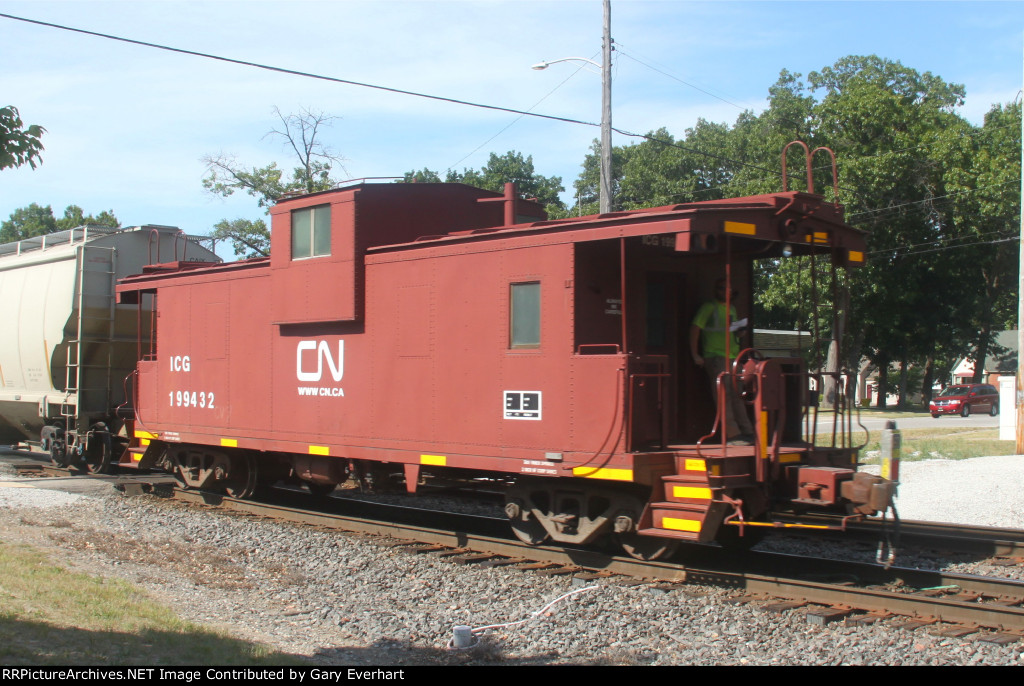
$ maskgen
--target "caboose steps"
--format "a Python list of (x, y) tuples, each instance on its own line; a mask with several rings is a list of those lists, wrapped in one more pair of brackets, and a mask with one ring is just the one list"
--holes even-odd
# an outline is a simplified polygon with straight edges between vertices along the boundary
[(697, 542), (701, 540), (700, 533), (704, 526), (709, 509), (708, 504), (685, 504), (674, 502), (660, 502), (650, 504), (650, 522), (653, 526), (638, 530), (639, 535), (657, 536)]

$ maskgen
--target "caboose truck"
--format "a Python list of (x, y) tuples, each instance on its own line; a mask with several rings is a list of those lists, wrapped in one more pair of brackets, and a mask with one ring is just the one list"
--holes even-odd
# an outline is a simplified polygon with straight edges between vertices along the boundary
[[(258, 486), (290, 478), (321, 494), (352, 477), (369, 486), (398, 476), (411, 494), (430, 479), (480, 480), (506, 488), (506, 512), (517, 537), (532, 543), (590, 544), (610, 534), (634, 557), (665, 556), (681, 541), (711, 543), (725, 525), (769, 524), (773, 512), (813, 510), (868, 515), (888, 510), (893, 483), (858, 471), (841, 378), (833, 426), (818, 435), (817, 407), (811, 407), (809, 375), (802, 358), (769, 358), (748, 350), (720, 380), (717, 404), (689, 352), (687, 331), (698, 305), (711, 298), (715, 279), (728, 276), (739, 312), (751, 312), (753, 259), (812, 254), (825, 269), (855, 267), (864, 261), (863, 233), (842, 222), (842, 208), (810, 192), (788, 192), (549, 221), (537, 203), (517, 198), (510, 184), (504, 195), (456, 184), (362, 184), (280, 200), (272, 209), (272, 256), (228, 265), (157, 265), (119, 283), (119, 303), (137, 303), (140, 317), (155, 322), (154, 342), (141, 351), (135, 381), (134, 446), (121, 460), (126, 465), (170, 468), (187, 487), (224, 489), (230, 495), (249, 498)], [(756, 428), (754, 446), (729, 445), (720, 427), (726, 386), (733, 383), (745, 398)]]

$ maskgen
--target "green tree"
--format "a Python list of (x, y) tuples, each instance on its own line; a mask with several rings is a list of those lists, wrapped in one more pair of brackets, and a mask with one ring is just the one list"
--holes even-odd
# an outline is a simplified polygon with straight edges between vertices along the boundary
[[(844, 363), (854, 367), (864, 351), (885, 374), (892, 363), (901, 370), (901, 396), (905, 399), (912, 379), (911, 364), (926, 368), (921, 383), (927, 392), (935, 375), (949, 368), (949, 357), (973, 351), (983, 357), (989, 334), (1004, 325), (1014, 293), (1012, 253), (990, 242), (1012, 233), (1021, 207), (1013, 189), (1020, 179), (1020, 106), (995, 107), (979, 131), (955, 113), (964, 100), (964, 87), (877, 56), (850, 56), (804, 77), (784, 70), (769, 91), (769, 107), (761, 113), (742, 112), (732, 127), (700, 121), (679, 140), (664, 128), (651, 133), (646, 141), (614, 148), (613, 159), (617, 207), (625, 209), (781, 191), (780, 152), (788, 141), (803, 140), (813, 149), (825, 145), (836, 152), (839, 171), (838, 196), (834, 193), (830, 160), (823, 154), (813, 160), (813, 182), (817, 193), (844, 204), (848, 221), (870, 233), (867, 265), (839, 278), (849, 286), (850, 301), (830, 302), (827, 297), (815, 307), (809, 296), (810, 274), (808, 260), (763, 260), (756, 269), (759, 296), (754, 317), (760, 324), (780, 328), (820, 329), (827, 337), (844, 337), (852, 354)], [(576, 184), (583, 211), (596, 211), (598, 157), (591, 153)], [(806, 189), (803, 149), (794, 148), (786, 164), (789, 190)], [(832, 331), (834, 308), (858, 324), (854, 332)]]
[[(256, 198), (258, 207), (269, 207), (287, 193), (312, 193), (331, 189), (339, 182), (330, 175), (336, 165), (344, 171), (343, 158), (321, 142), (322, 131), (338, 118), (309, 110), (285, 116), (276, 107), (274, 111), (281, 123), (264, 136), (279, 139), (294, 156), (296, 164), (288, 178), (275, 161), (265, 166), (248, 168), (240, 164), (234, 156), (222, 154), (202, 158), (209, 174), (203, 180), (203, 187), (212, 194), (228, 197), (240, 190)], [(270, 254), (270, 235), (264, 220), (223, 220), (216, 225), (211, 235), (214, 239), (231, 241), (236, 255), (256, 256)]]
[(440, 183), (442, 180), (437, 172), (425, 168), (419, 171), (411, 171), (404, 173), (403, 182), (408, 183)]
[(18, 110), (15, 106), (0, 107), (0, 170), (11, 167), (18, 167), (27, 163), (33, 169), (42, 161), (40, 153), (43, 149), (40, 139), (45, 130), (42, 126), (34, 125), (24, 126)]
[[(523, 157), (522, 153), (510, 151), (503, 155), (491, 153), (488, 162), (479, 170), (468, 168), (460, 172), (448, 170), (443, 181), (447, 183), (462, 183), (489, 190), (503, 193), (505, 183), (512, 182), (516, 184), (518, 192), (527, 197), (535, 198), (544, 205), (552, 216), (564, 215), (565, 207), (558, 195), (564, 191), (561, 177), (554, 176), (546, 177), (537, 173), (531, 156)], [(424, 168), (423, 170), (405, 172), (404, 182), (438, 183), (443, 180), (438, 172)]]
[(104, 211), (96, 215), (86, 215), (80, 206), (72, 205), (65, 208), (63, 216), (59, 219), (54, 216), (51, 206), (43, 206), (33, 203), (26, 207), (16, 209), (7, 220), (0, 224), (0, 243), (6, 243), (74, 228), (88, 224), (107, 226), (117, 228), (121, 224), (111, 210)]
[(956, 227), (955, 242), (949, 242), (948, 257), (962, 275), (957, 320), (968, 333), (969, 350), (955, 350), (954, 359), (968, 353), (975, 363), (974, 383), (980, 382), (994, 336), (1000, 330), (1016, 327), (1017, 301), (1017, 252), (1005, 248), (1019, 237), (1020, 195), (1021, 104), (1017, 102), (1006, 105), (994, 105), (986, 115), (983, 126), (951, 142), (960, 152), (960, 164), (947, 167), (945, 176), (947, 191), (958, 198), (945, 213), (948, 222)]
[(233, 220), (222, 220), (215, 225), (211, 237), (217, 240), (228, 240), (232, 243), (235, 255), (244, 259), (269, 256), (270, 231), (263, 219), (251, 220), (240, 218)]

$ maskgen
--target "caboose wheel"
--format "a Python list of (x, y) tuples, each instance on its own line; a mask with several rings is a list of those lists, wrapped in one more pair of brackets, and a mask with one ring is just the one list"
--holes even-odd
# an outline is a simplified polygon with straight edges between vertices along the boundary
[(545, 542), (549, 536), (548, 532), (522, 501), (517, 498), (508, 498), (505, 507), (505, 512), (515, 536), (528, 545), (539, 545)]
[(633, 532), (619, 533), (614, 534), (616, 541), (628, 555), (636, 559), (650, 561), (669, 558), (675, 553), (679, 545), (678, 541), (657, 537), (643, 536)]
[(230, 472), (225, 483), (225, 492), (228, 496), (239, 499), (246, 499), (252, 497), (258, 484), (256, 462), (250, 454), (239, 455), (231, 455), (230, 464)]

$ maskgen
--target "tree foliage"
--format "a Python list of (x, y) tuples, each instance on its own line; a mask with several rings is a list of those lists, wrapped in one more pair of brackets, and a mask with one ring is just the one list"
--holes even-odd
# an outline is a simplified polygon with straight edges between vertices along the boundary
[(253, 220), (239, 218), (234, 220), (223, 219), (215, 225), (210, 237), (218, 241), (226, 240), (231, 241), (235, 256), (247, 259), (269, 256), (270, 240), (270, 231), (265, 221), (261, 219)]
[[(290, 176), (274, 162), (261, 167), (247, 167), (241, 164), (235, 156), (223, 153), (202, 158), (209, 174), (203, 179), (203, 187), (212, 194), (228, 197), (240, 190), (256, 198), (258, 207), (268, 207), (288, 193), (312, 193), (331, 189), (339, 182), (330, 175), (336, 166), (344, 171), (343, 158), (322, 142), (322, 130), (330, 126), (337, 117), (306, 109), (298, 114), (284, 115), (275, 107), (280, 124), (264, 136), (280, 140), (291, 154), (295, 163)], [(250, 257), (270, 254), (270, 234), (265, 221), (257, 220), (223, 220), (216, 225), (211, 236), (219, 240), (231, 240), (236, 255)]]
[[(546, 177), (537, 173), (535, 169), (532, 156), (523, 157), (522, 153), (510, 151), (501, 156), (491, 152), (488, 162), (479, 170), (468, 168), (459, 173), (449, 169), (443, 181), (447, 183), (461, 183), (498, 192), (503, 192), (505, 183), (514, 182), (519, 192), (527, 197), (535, 198), (546, 207), (551, 215), (558, 215), (566, 210), (558, 195), (564, 190), (561, 177), (554, 176)], [(443, 180), (438, 172), (424, 168), (423, 170), (407, 172), (404, 176), (404, 182), (438, 183)]]
[(42, 161), (40, 153), (44, 149), (40, 139), (45, 131), (43, 127), (36, 125), (25, 126), (20, 117), (19, 110), (15, 106), (0, 107), (0, 170), (12, 167), (17, 167), (27, 164), (34, 169)]
[(51, 206), (43, 206), (33, 203), (28, 206), (16, 209), (7, 220), (0, 224), (0, 243), (5, 243), (66, 230), (89, 224), (118, 228), (121, 224), (111, 210), (101, 212), (97, 215), (86, 215), (80, 206), (72, 205), (65, 208), (63, 216), (59, 218), (54, 216)]
[[(857, 328), (844, 333), (851, 355), (845, 362), (854, 367), (863, 353), (882, 368), (917, 365), (925, 369), (921, 382), (925, 389), (958, 357), (971, 353), (983, 358), (991, 335), (1009, 323), (1016, 298), (1014, 254), (991, 242), (1013, 234), (1020, 211), (1020, 105), (995, 106), (980, 129), (956, 114), (966, 95), (963, 86), (876, 56), (849, 56), (806, 76), (784, 70), (769, 91), (769, 107), (760, 113), (742, 112), (731, 127), (701, 120), (677, 139), (665, 128), (650, 132), (644, 141), (613, 149), (615, 209), (627, 209), (782, 191), (780, 152), (788, 141), (803, 140), (812, 149), (825, 145), (836, 152), (839, 171), (838, 198), (834, 197), (831, 167), (823, 154), (812, 161), (815, 192), (845, 205), (847, 221), (869, 232), (867, 265), (848, 274), (850, 300), (833, 304), (827, 296), (816, 309), (809, 300), (809, 263), (805, 260), (764, 260), (755, 270), (759, 296), (755, 316), (761, 327), (819, 329), (831, 335), (831, 308), (845, 309)], [(575, 183), (582, 212), (596, 212), (598, 159), (596, 146)], [(804, 155), (790, 153), (786, 171), (789, 190), (806, 190)]]

